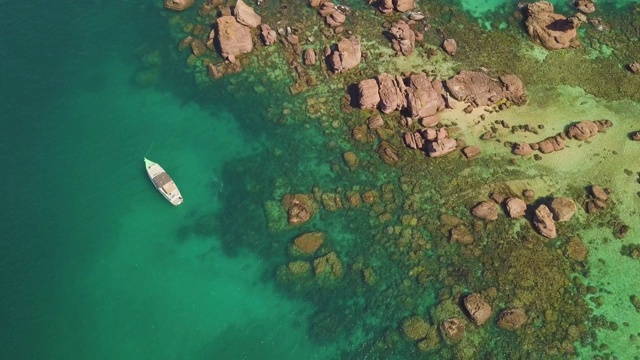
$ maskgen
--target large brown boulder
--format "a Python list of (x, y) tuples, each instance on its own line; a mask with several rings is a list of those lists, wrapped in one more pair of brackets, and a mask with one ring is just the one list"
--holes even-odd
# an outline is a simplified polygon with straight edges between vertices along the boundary
[(389, 31), (392, 36), (392, 46), (398, 55), (402, 55), (407, 56), (411, 54), (414, 50), (415, 38), (415, 34), (413, 31), (405, 21), (400, 20), (392, 25)]
[(235, 56), (252, 51), (253, 47), (251, 33), (249, 28), (237, 22), (235, 18), (231, 16), (223, 16), (217, 19), (218, 29), (218, 39), (220, 46), (222, 56), (232, 62), (235, 62)]
[(468, 103), (474, 106), (487, 106), (492, 105), (503, 99), (509, 100), (517, 104), (523, 104), (526, 100), (524, 92), (524, 87), (521, 81), (517, 76), (509, 74), (501, 76), (499, 80), (492, 79), (489, 75), (484, 72), (478, 71), (467, 71), (465, 70), (445, 82), (446, 87), (448, 91), (454, 99)]
[(194, 4), (195, 0), (165, 0), (164, 3), (164, 7), (171, 10), (178, 11), (182, 11), (190, 7)]
[(505, 202), (505, 206), (508, 213), (511, 218), (519, 218), (524, 217), (527, 205), (522, 199), (514, 197), (510, 197)]
[(553, 217), (552, 213), (546, 205), (540, 205), (536, 208), (533, 219), (533, 223), (537, 231), (543, 236), (549, 238), (556, 238), (557, 236), (556, 226)]
[(424, 73), (410, 75), (408, 82), (408, 86), (406, 90), (407, 108), (412, 118), (423, 118), (435, 115), (439, 111), (443, 110), (445, 106), (444, 100), (441, 94), (433, 87), (432, 82)]
[(472, 215), (480, 219), (487, 220), (497, 220), (498, 216), (498, 208), (496, 204), (492, 201), (484, 201), (474, 206), (471, 211)]
[(379, 93), (379, 89), (378, 84), (375, 79), (366, 79), (361, 81), (358, 85), (359, 101), (359, 105), (361, 109), (376, 109), (381, 99)]
[(393, 0), (393, 3), (397, 11), (402, 12), (406, 12), (414, 9), (415, 5), (414, 0)]
[(501, 312), (498, 318), (498, 326), (503, 329), (508, 330), (516, 330), (522, 326), (528, 319), (528, 318), (525, 312), (522, 308), (515, 308), (511, 309), (505, 310)]
[(361, 58), (361, 44), (359, 38), (353, 37), (355, 38), (343, 39), (337, 44), (336, 48), (329, 56), (328, 62), (331, 69), (334, 73), (339, 73), (356, 67), (360, 64)]
[(634, 74), (640, 74), (640, 62), (635, 62), (628, 65), (630, 71)]
[(295, 250), (301, 253), (306, 254), (312, 254), (323, 244), (325, 236), (323, 232), (311, 232), (309, 233), (305, 233), (296, 238), (293, 245)]
[(255, 13), (253, 9), (249, 6), (242, 0), (237, 0), (237, 4), (234, 8), (234, 15), (237, 21), (242, 24), (250, 27), (255, 28), (260, 25), (261, 21), (261, 17)]
[(491, 315), (492, 310), (489, 304), (481, 295), (476, 293), (472, 293), (464, 299), (464, 305), (472, 321), (477, 325), (481, 325), (485, 323)]
[(528, 32), (531, 37), (538, 41), (541, 45), (550, 50), (556, 50), (578, 45), (576, 38), (577, 34), (577, 26), (575, 22), (562, 15), (554, 13), (554, 8), (552, 4), (546, 1), (541, 1), (528, 4), (526, 8), (527, 17), (525, 24)]
[[(406, 102), (403, 92), (399, 86), (398, 82), (402, 82), (402, 79), (395, 78), (388, 74), (383, 73), (376, 77), (379, 88), (379, 93), (380, 99), (379, 108), (382, 113), (388, 114), (394, 111), (402, 109), (405, 106)], [(403, 88), (404, 84), (402, 84)]]
[(554, 198), (549, 206), (551, 211), (554, 216), (554, 220), (557, 221), (562, 222), (570, 220), (576, 211), (576, 207), (575, 203), (572, 199), (564, 197)]

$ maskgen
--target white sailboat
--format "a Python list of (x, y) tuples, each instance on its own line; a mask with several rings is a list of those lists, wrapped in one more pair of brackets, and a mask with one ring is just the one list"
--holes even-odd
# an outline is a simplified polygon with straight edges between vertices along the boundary
[(145, 166), (149, 177), (157, 189), (169, 202), (175, 206), (180, 205), (183, 201), (181, 194), (175, 183), (162, 167), (158, 164), (145, 158), (144, 157)]

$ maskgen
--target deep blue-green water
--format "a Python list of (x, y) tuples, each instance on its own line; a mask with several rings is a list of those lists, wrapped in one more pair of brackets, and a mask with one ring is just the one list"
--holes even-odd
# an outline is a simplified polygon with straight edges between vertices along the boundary
[[(263, 110), (257, 101), (249, 109), (241, 104), (252, 99), (228, 97), (221, 88), (197, 94), (191, 76), (183, 72), (182, 60), (158, 58), (153, 86), (142, 86), (136, 79), (146, 54), (174, 47), (160, 1), (126, 1), (117, 3), (98, 1), (53, 3), (44, 1), (16, 2), (0, 0), (0, 31), (4, 35), (0, 49), (0, 115), (2, 122), (0, 141), (3, 176), (0, 261), (0, 359), (185, 359), (326, 358), (331, 350), (312, 344), (306, 337), (306, 316), (314, 309), (298, 300), (290, 300), (273, 288), (273, 282), (261, 280), (274, 269), (249, 253), (225, 254), (217, 238), (198, 236), (191, 226), (202, 215), (219, 211), (221, 194), (234, 187), (222, 178), (225, 164), (264, 150), (253, 138), (261, 132), (259, 118)], [(177, 208), (168, 205), (147, 180), (142, 161), (144, 155), (164, 166), (178, 183), (187, 202)], [(251, 131), (244, 131), (236, 118), (255, 122)]]

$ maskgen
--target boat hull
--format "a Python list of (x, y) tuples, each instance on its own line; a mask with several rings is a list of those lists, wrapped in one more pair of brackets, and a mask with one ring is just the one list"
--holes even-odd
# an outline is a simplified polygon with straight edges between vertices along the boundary
[(175, 183), (172, 179), (160, 165), (145, 158), (145, 165), (148, 176), (156, 188), (172, 205), (177, 206), (183, 202), (183, 198)]

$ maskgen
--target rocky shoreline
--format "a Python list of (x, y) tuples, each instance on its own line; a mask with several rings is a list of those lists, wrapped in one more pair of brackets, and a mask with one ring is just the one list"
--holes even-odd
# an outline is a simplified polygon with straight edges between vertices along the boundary
[[(562, 193), (536, 185), (543, 175), (526, 170), (529, 155), (543, 164), (546, 156), (559, 156), (583, 145), (594, 148), (618, 134), (619, 122), (598, 117), (585, 120), (567, 117), (563, 130), (531, 142), (527, 138), (548, 129), (505, 119), (486, 126), (488, 117), (507, 116), (528, 102), (527, 81), (535, 82), (545, 76), (507, 69), (504, 63), (493, 68), (467, 67), (475, 45), (451, 27), (428, 31), (436, 12), (417, 8), (412, 0), (383, 0), (354, 11), (345, 5), (319, 0), (310, 0), (308, 4), (288, 4), (275, 8), (261, 2), (249, 5), (240, 0), (232, 5), (212, 0), (205, 2), (166, 0), (165, 8), (180, 12), (199, 5), (191, 34), (180, 39), (180, 49), (191, 49), (188, 62), (214, 80), (251, 72), (258, 62), (285, 70), (271, 75), (289, 83), (288, 94), (273, 95), (273, 100), (302, 95), (306, 105), (292, 110), (309, 119), (318, 119), (331, 146), (347, 148), (330, 167), (335, 174), (396, 174), (380, 184), (362, 186), (357, 180), (331, 190), (313, 185), (291, 193), (278, 188), (263, 205), (270, 231), (295, 235), (280, 248), (289, 258), (275, 272), (283, 287), (303, 296), (319, 291), (348, 303), (355, 290), (369, 294), (373, 306), (386, 306), (372, 299), (383, 294), (395, 303), (374, 335), (365, 346), (389, 354), (405, 354), (415, 349), (443, 357), (475, 358), (490, 354), (478, 344), (499, 339), (500, 330), (512, 332), (518, 341), (498, 345), (504, 349), (527, 349), (527, 354), (545, 354), (549, 359), (576, 355), (576, 345), (595, 346), (596, 330), (615, 326), (594, 315), (586, 296), (598, 292), (584, 281), (589, 272), (589, 247), (579, 236), (583, 226), (607, 226), (615, 237), (622, 240), (631, 229), (618, 216), (616, 191), (591, 182), (564, 186)], [(532, 45), (555, 51), (578, 51), (583, 48), (578, 30), (582, 26), (597, 29), (606, 25), (591, 14), (597, 10), (593, 1), (579, 0), (571, 16), (559, 15), (551, 4), (543, 1), (523, 5), (515, 19), (521, 22)], [(331, 216), (368, 218), (367, 246), (339, 244), (335, 230), (322, 222)], [(313, 332), (344, 326), (327, 313)], [(410, 67), (414, 59), (430, 59), (439, 64), (432, 71)], [(342, 310), (358, 318), (367, 313), (357, 305)], [(638, 72), (631, 61), (615, 78)], [(631, 133), (617, 140), (635, 145), (636, 136)], [(420, 305), (420, 296), (429, 293), (435, 300)], [(283, 108), (278, 116), (292, 118), (291, 108)], [(369, 259), (381, 257), (386, 268)], [(474, 177), (481, 169), (493, 174)], [(293, 179), (282, 181), (300, 189)], [(306, 15), (289, 21), (292, 13)], [(388, 54), (381, 62), (374, 54)]]

